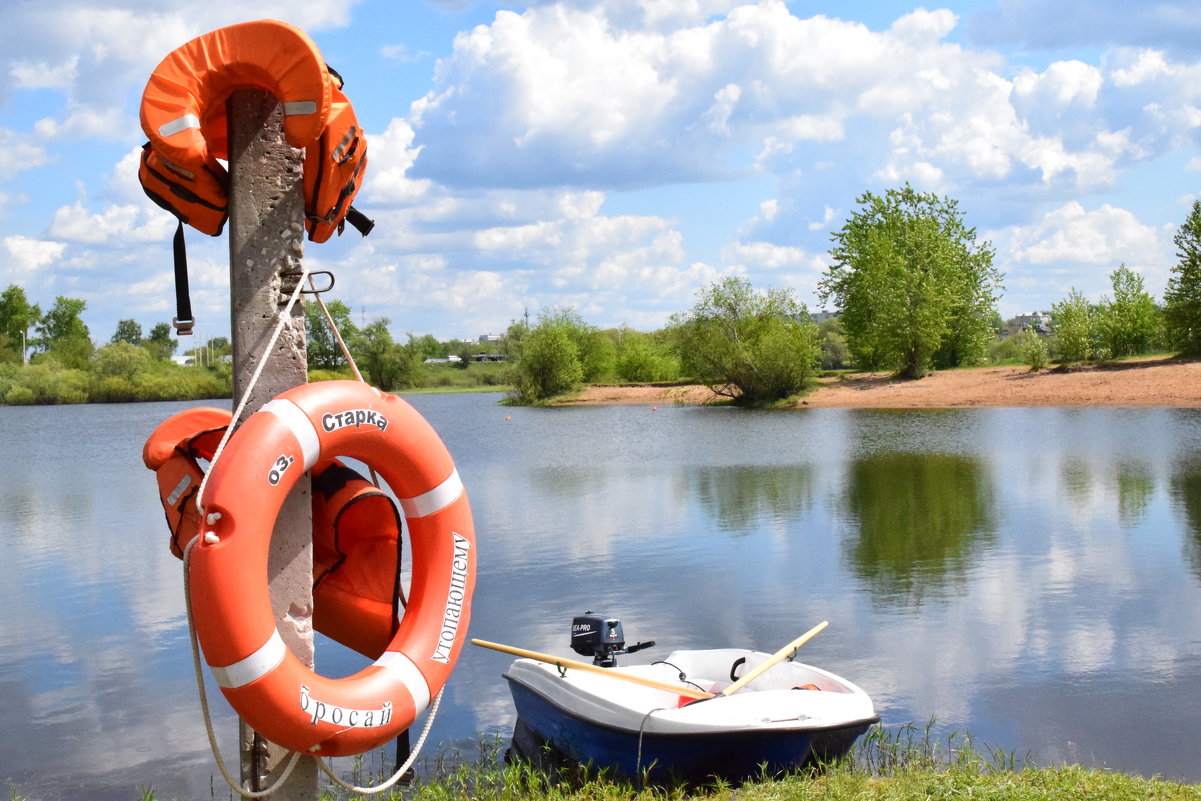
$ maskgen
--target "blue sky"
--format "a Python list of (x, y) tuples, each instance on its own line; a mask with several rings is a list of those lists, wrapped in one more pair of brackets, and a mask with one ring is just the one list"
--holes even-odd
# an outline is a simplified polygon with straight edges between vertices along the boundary
[[(87, 300), (86, 320), (97, 343), (108, 342), (119, 319), (134, 318), (147, 328), (174, 315), (170, 247), (174, 219), (145, 199), (137, 182), (138, 105), (147, 77), (164, 55), (196, 34), (248, 19), (273, 16), (304, 27), (339, 73), (368, 135), (370, 167), (356, 204), (378, 222), (374, 233), (306, 245), (305, 264), (337, 274), (334, 296), (352, 307), (356, 322), (388, 317), (394, 333), (459, 338), (502, 332), (511, 320), (552, 307), (573, 306), (589, 324), (651, 330), (693, 304), (696, 291), (724, 274), (745, 275), (758, 287), (787, 287), (814, 309), (831, 239), (865, 190), (879, 192), (906, 183), (956, 199), (981, 238), (992, 241), (1005, 281), (1002, 316), (1048, 308), (1075, 287), (1096, 301), (1109, 291), (1108, 274), (1122, 263), (1144, 275), (1148, 290), (1160, 298), (1175, 258), (1172, 236), (1197, 197), (1201, 168), (1201, 19), (1190, 4), (1013, 0), (947, 3), (642, 0), (500, 3), (483, 0), (262, 0), (256, 4), (218, 0), (75, 2), (7, 2), (0, 43), (0, 286), (17, 283), (46, 310), (60, 294)], [(229, 333), (227, 241), (188, 232), (194, 310), (201, 337)]]

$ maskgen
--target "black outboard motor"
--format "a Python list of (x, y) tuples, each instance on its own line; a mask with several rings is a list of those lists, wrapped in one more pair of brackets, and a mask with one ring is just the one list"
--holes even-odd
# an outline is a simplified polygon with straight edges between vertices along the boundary
[(581, 655), (593, 657), (593, 665), (604, 667), (613, 667), (617, 666), (616, 655), (631, 653), (655, 645), (654, 641), (642, 642), (626, 647), (621, 622), (615, 618), (608, 618), (588, 611), (585, 615), (573, 617), (571, 637), (571, 648)]

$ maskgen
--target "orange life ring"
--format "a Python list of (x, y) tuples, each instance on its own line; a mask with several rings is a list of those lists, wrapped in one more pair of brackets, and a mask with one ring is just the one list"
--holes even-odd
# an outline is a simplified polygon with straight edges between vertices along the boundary
[[(466, 637), (476, 565), (474, 530), (466, 494), (449, 453), (430, 425), (406, 402), (357, 381), (330, 381), (294, 387), (266, 404), (240, 426), (213, 467), (203, 498), (203, 532), (191, 553), (189, 565), (194, 622), (205, 659), (229, 703), (250, 726), (272, 741), (296, 751), (332, 756), (360, 753), (387, 742), (409, 726), (446, 683)], [(334, 679), (315, 674), (286, 648), (276, 628), (266, 580), (269, 539), (281, 505), (301, 473), (330, 463), (337, 455), (359, 460), (374, 468), (399, 497), (409, 532), (413, 566), (408, 607), (386, 651), (371, 665), (350, 677)]]
[(228, 158), (225, 100), (238, 88), (260, 88), (273, 94), (284, 105), (284, 136), (293, 147), (304, 148), (319, 138), (329, 119), (334, 82), (316, 45), (300, 28), (278, 20), (257, 20), (224, 27), (196, 37), (168, 54), (152, 73), (143, 93), (140, 111), (141, 125), (157, 155), (175, 168), (198, 174), (216, 158)]

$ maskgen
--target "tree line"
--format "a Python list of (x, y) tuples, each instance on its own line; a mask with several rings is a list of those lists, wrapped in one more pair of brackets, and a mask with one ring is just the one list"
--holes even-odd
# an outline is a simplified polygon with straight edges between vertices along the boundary
[[(623, 381), (688, 380), (706, 384), (739, 404), (762, 405), (790, 399), (808, 390), (820, 370), (888, 371), (902, 377), (919, 378), (933, 370), (978, 365), (986, 362), (1023, 363), (1038, 371), (1054, 361), (1064, 365), (1172, 351), (1184, 356), (1201, 356), (1201, 201), (1196, 202), (1175, 238), (1178, 257), (1161, 306), (1147, 291), (1142, 277), (1122, 264), (1110, 274), (1113, 293), (1092, 304), (1075, 288), (1051, 307), (1052, 331), (1020, 330), (1003, 322), (995, 307), (1004, 285), (991, 244), (979, 239), (955, 200), (917, 191), (908, 185), (877, 195), (866, 191), (842, 228), (832, 234), (831, 264), (819, 283), (819, 300), (836, 308), (835, 316), (817, 324), (788, 289), (756, 290), (745, 278), (727, 277), (700, 291), (691, 310), (673, 316), (667, 328), (635, 339), (637, 356), (626, 356), (624, 332), (600, 332), (582, 323), (571, 310), (550, 310), (529, 332), (511, 325), (513, 402), (539, 403), (583, 384), (615, 378)], [(657, 365), (655, 370), (630, 369), (643, 361)], [(597, 356), (608, 348), (615, 353), (609, 360)]]
[[(1178, 256), (1161, 305), (1147, 292), (1142, 277), (1122, 264), (1110, 274), (1112, 293), (1094, 304), (1074, 288), (1051, 308), (1052, 332), (1016, 331), (1002, 321), (995, 307), (1004, 286), (991, 243), (979, 239), (955, 200), (903, 186), (878, 195), (866, 191), (842, 228), (832, 234), (831, 263), (819, 283), (819, 302), (834, 306), (834, 316), (817, 323), (789, 288), (756, 288), (744, 277), (725, 277), (699, 291), (691, 308), (672, 315), (665, 328), (647, 333), (626, 328), (602, 330), (585, 322), (573, 308), (543, 310), (535, 325), (513, 321), (499, 343), (439, 342), (429, 335), (394, 340), (386, 317), (356, 327), (347, 304), (335, 300), (326, 305), (333, 327), (317, 304), (306, 302), (309, 369), (312, 380), (350, 375), (347, 350), (368, 382), (389, 391), (433, 384), (507, 386), (513, 403), (540, 403), (590, 382), (698, 382), (739, 404), (762, 405), (793, 398), (809, 389), (821, 370), (887, 371), (917, 379), (933, 370), (976, 365), (987, 361), (1025, 363), (1037, 371), (1053, 361), (1066, 365), (1165, 351), (1201, 357), (1201, 200), (1195, 203), (1174, 239)], [(204, 373), (179, 373), (170, 358), (178, 345), (167, 323), (157, 323), (146, 337), (136, 321), (122, 319), (109, 343), (97, 350), (81, 317), (86, 302), (60, 296), (45, 314), (14, 284), (0, 296), (0, 403), (34, 403), (229, 396), (228, 340), (216, 340), (193, 352)], [(477, 364), (474, 358), (492, 350), (504, 356), (504, 366)], [(426, 363), (456, 356), (453, 366)]]

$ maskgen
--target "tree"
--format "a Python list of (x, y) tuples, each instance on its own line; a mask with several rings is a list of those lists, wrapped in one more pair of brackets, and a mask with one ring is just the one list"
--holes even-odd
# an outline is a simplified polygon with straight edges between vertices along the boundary
[(833, 263), (819, 284), (819, 296), (823, 305), (832, 298), (839, 309), (848, 344), (857, 364), (864, 369), (892, 369), (907, 377), (921, 377), (934, 367), (950, 367), (978, 363), (986, 352), (995, 316), (994, 305), (1001, 287), (1001, 274), (994, 268), (992, 244), (976, 241), (976, 229), (966, 227), (956, 201), (916, 191), (908, 185), (901, 189), (889, 189), (882, 198), (868, 192), (856, 200), (860, 207), (832, 238), (837, 243), (830, 251)]
[(1076, 289), (1072, 287), (1067, 298), (1060, 302), (1053, 304), (1052, 311), (1054, 322), (1054, 345), (1059, 361), (1063, 363), (1072, 363), (1086, 361), (1095, 355), (1095, 347), (1096, 333), (1092, 309), (1086, 298)]
[(614, 342), (596, 327), (586, 323), (574, 308), (566, 307), (554, 307), (539, 314), (539, 326), (553, 326), (561, 328), (574, 344), (582, 373), (582, 382), (594, 382), (609, 380), (615, 374), (616, 350)]
[(179, 342), (171, 337), (172, 329), (169, 323), (159, 322), (153, 326), (149, 335), (145, 338), (144, 343), (154, 359), (165, 360), (173, 356)]
[(822, 368), (827, 370), (840, 369), (850, 366), (852, 362), (852, 355), (846, 343), (846, 334), (840, 318), (836, 317), (831, 317), (818, 324), (819, 339), (821, 350), (820, 364)]
[(38, 346), (41, 351), (52, 354), (67, 368), (85, 369), (94, 349), (89, 331), (81, 316), (86, 307), (86, 301), (62, 296), (57, 296), (53, 307), (41, 318), (36, 327), (39, 337)]
[(415, 347), (408, 347), (395, 343), (387, 327), (390, 322), (389, 318), (380, 318), (369, 324), (355, 336), (351, 352), (364, 377), (373, 385), (386, 392), (414, 384), (421, 360)]
[(804, 306), (794, 299), (790, 290), (781, 289), (755, 290), (747, 278), (726, 277), (699, 291), (697, 302), (691, 310), (671, 317), (673, 332), (684, 370), (710, 386), (716, 393), (730, 398), (741, 404), (753, 405), (782, 400), (802, 392), (814, 374), (819, 352), (817, 331)]
[[(306, 302), (304, 307), (306, 320), (308, 369), (337, 370), (347, 366), (345, 355), (333, 334), (319, 304), (315, 302)], [(333, 300), (325, 304), (330, 316), (346, 343), (352, 340), (360, 333), (351, 320), (351, 310), (344, 302)]]
[(1113, 298), (1103, 297), (1099, 314), (1098, 327), (1102, 343), (1114, 358), (1144, 354), (1150, 352), (1158, 344), (1162, 315), (1151, 295), (1145, 291), (1143, 277), (1127, 268), (1123, 262), (1110, 276), (1114, 294)]
[(111, 345), (120, 342), (125, 342), (135, 346), (140, 345), (143, 337), (141, 324), (131, 319), (119, 320), (114, 334), (110, 341)]
[(0, 295), (0, 362), (9, 361), (23, 364), (29, 343), (28, 330), (40, 321), (41, 311), (37, 304), (30, 304), (22, 287), (11, 283)]
[(1173, 267), (1164, 295), (1164, 318), (1167, 337), (1172, 346), (1183, 355), (1201, 355), (1201, 199), (1194, 202), (1188, 217), (1174, 237), (1179, 262)]

